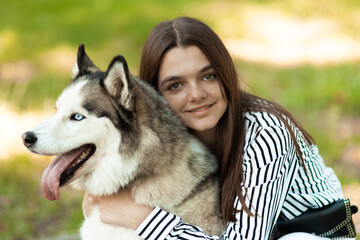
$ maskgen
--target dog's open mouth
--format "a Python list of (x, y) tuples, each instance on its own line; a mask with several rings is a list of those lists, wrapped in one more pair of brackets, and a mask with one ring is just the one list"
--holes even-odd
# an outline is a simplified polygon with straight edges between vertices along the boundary
[(59, 188), (64, 185), (68, 183), (73, 177), (76, 171), (94, 154), (96, 149), (95, 145), (91, 144), (87, 144), (72, 150), (63, 154), (58, 155), (54, 159), (50, 164), (45, 170), (42, 177), (41, 182), (41, 190), (43, 194), (46, 198), (50, 200), (54, 200), (59, 199)]

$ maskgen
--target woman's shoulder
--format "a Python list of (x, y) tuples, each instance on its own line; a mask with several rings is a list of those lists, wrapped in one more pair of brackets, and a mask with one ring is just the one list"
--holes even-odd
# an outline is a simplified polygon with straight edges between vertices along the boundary
[(287, 146), (292, 146), (293, 139), (292, 134), (300, 148), (300, 152), (307, 152), (312, 151), (309, 147), (313, 144), (308, 144), (303, 134), (290, 119), (283, 115), (277, 115), (267, 112), (248, 111), (250, 112), (245, 113), (245, 128), (246, 132), (245, 136), (246, 146), (250, 144), (259, 138), (265, 138), (266, 135), (271, 139), (276, 139), (276, 144), (284, 144)]
[(244, 156), (243, 165), (244, 169), (260, 169), (265, 166), (271, 166), (268, 164), (274, 164), (280, 157), (288, 155), (291, 159), (296, 151), (291, 151), (294, 146), (292, 143), (292, 138), (290, 132), (282, 120), (276, 115), (266, 112), (249, 112), (245, 114), (245, 125), (246, 129), (244, 147)]
[(250, 111), (245, 114), (245, 145), (249, 145), (254, 141), (260, 138), (265, 138), (276, 139), (278, 143), (286, 143), (292, 142), (291, 131), (295, 134), (295, 138), (298, 134), (298, 129), (292, 124), (286, 116), (280, 115), (278, 116), (274, 114), (264, 111), (265, 112)]
[(285, 128), (284, 120), (287, 121), (289, 120), (284, 116), (284, 117), (285, 118), (281, 119), (279, 117), (274, 114), (267, 112), (250, 111), (245, 113), (244, 118), (245, 116), (245, 123), (247, 128), (251, 127), (249, 126), (265, 129), (263, 128), (275, 127)]

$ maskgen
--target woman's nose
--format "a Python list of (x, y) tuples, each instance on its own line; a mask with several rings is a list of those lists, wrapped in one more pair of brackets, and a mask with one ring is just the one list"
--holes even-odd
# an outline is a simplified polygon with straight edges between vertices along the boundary
[(188, 97), (190, 101), (196, 101), (204, 99), (207, 95), (206, 89), (198, 83), (194, 83), (196, 84), (191, 84), (188, 93)]

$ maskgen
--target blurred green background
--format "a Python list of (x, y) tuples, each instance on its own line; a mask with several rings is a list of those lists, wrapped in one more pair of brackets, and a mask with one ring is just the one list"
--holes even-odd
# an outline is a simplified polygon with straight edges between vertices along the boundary
[[(244, 88), (253, 93), (278, 102), (288, 109), (314, 137), (326, 164), (334, 168), (344, 187), (344, 191), (353, 203), (360, 205), (360, 48), (360, 2), (356, 0), (244, 0), (238, 1), (224, 0), (220, 1), (192, 0), (173, 1), (169, 0), (142, 1), (138, 0), (121, 1), (99, 0), (57, 1), (53, 0), (0, 0), (0, 239), (8, 240), (33, 239), (61, 239), (53, 237), (76, 235), (83, 218), (81, 207), (82, 194), (67, 187), (61, 190), (61, 201), (51, 202), (42, 197), (39, 187), (41, 175), (50, 159), (29, 154), (22, 145), (20, 135), (55, 112), (54, 107), (55, 99), (70, 80), (71, 69), (74, 64), (78, 44), (84, 43), (88, 53), (100, 68), (105, 69), (112, 58), (118, 54), (124, 55), (133, 74), (137, 74), (142, 46), (150, 31), (159, 21), (185, 15), (198, 18), (212, 27), (224, 41), (235, 60)], [(356, 225), (359, 232), (360, 220), (356, 215)]]

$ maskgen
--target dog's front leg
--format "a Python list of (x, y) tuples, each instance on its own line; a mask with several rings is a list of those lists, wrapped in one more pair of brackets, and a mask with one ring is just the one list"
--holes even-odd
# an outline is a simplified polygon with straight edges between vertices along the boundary
[(112, 240), (141, 240), (141, 238), (136, 234), (134, 230), (126, 228), (118, 227), (111, 225), (102, 223), (100, 220), (100, 212), (96, 206), (90, 216), (85, 220), (81, 228), (80, 233), (82, 240), (97, 240), (101, 239)]

